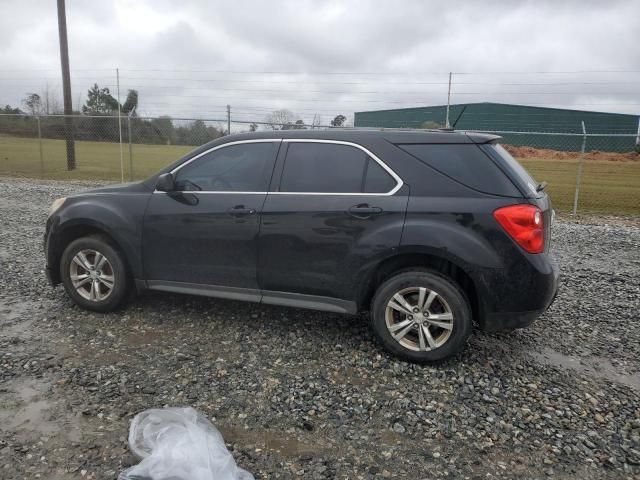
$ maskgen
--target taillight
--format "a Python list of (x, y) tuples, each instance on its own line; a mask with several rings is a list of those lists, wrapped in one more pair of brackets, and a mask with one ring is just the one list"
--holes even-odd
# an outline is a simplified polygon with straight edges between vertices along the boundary
[(542, 253), (544, 248), (544, 230), (542, 213), (540, 209), (532, 205), (524, 204), (505, 206), (498, 209), (493, 212), (494, 217), (502, 227), (516, 243), (526, 251), (533, 254)]

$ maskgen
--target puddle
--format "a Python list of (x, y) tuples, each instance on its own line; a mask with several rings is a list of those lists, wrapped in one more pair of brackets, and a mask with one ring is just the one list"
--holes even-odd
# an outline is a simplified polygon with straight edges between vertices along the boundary
[(541, 353), (535, 352), (529, 352), (529, 354), (540, 363), (565, 369), (571, 369), (590, 376), (607, 380), (624, 385), (636, 390), (640, 391), (640, 374), (626, 374), (620, 373), (619, 368), (615, 366), (605, 357), (591, 356), (582, 357), (566, 355), (549, 348), (544, 348)]
[(34, 320), (27, 317), (28, 306), (26, 302), (14, 302), (10, 303), (0, 298), (0, 335), (4, 337), (31, 337), (30, 327)]
[(19, 433), (32, 432), (40, 436), (51, 436), (60, 434), (72, 441), (79, 441), (81, 437), (79, 424), (75, 416), (68, 419), (52, 415), (51, 410), (55, 407), (55, 403), (44, 398), (44, 394), (48, 388), (47, 384), (34, 380), (23, 380), (6, 383), (0, 398), (0, 423), (5, 431), (14, 431)]

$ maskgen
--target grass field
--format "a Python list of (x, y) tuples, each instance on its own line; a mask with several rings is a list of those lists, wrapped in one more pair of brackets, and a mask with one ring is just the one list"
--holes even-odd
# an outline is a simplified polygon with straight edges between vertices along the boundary
[[(76, 141), (76, 169), (72, 171), (66, 170), (66, 148), (64, 140), (42, 139), (42, 162), (40, 156), (40, 145), (37, 139), (0, 136), (0, 174), (49, 179), (84, 179), (113, 180), (117, 181), (121, 179), (120, 145), (116, 143), (83, 141)], [(183, 155), (196, 147), (184, 146), (133, 144), (130, 158), (128, 144), (123, 146), (123, 168), (125, 180), (145, 178)], [(134, 166), (131, 173), (129, 165)]]
[[(40, 156), (40, 143), (35, 139), (0, 136), (0, 175), (53, 179), (83, 179), (120, 181), (121, 177), (120, 146), (116, 143), (76, 141), (77, 169), (70, 172), (66, 170), (65, 141), (46, 139), (42, 140), (42, 162)], [(640, 161), (615, 162), (588, 160), (584, 164), (579, 204), (579, 212), (586, 212), (628, 215), (640, 215)], [(548, 182), (547, 190), (556, 209), (567, 212), (572, 208), (578, 164), (576, 159), (565, 160), (533, 158), (518, 158), (538, 182), (544, 180)], [(128, 145), (123, 146), (123, 168), (125, 180), (146, 178), (163, 166), (175, 160), (195, 147), (185, 146), (133, 144), (131, 159)]]
[[(626, 215), (640, 215), (640, 162), (585, 161), (584, 164), (578, 206), (579, 212), (587, 212)], [(546, 181), (548, 185), (545, 190), (551, 197), (554, 206), (557, 210), (566, 212), (572, 209), (579, 163), (575, 161), (545, 160), (537, 159), (517, 158), (537, 181)]]

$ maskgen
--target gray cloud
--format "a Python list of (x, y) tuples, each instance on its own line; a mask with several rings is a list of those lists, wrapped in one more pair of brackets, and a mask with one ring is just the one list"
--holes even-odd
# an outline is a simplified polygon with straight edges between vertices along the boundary
[[(236, 118), (261, 120), (270, 109), (287, 108), (309, 121), (317, 111), (327, 123), (334, 114), (374, 109), (393, 108), (446, 103), (447, 71), (464, 72), (454, 75), (453, 102), (495, 101), (633, 113), (640, 111), (640, 51), (637, 44), (640, 37), (640, 2), (630, 1), (487, 1), (479, 2), (463, 1), (288, 1), (184, 2), (148, 0), (101, 2), (69, 0), (67, 8), (74, 103), (81, 100), (93, 81), (115, 90), (115, 67), (120, 68), (123, 95), (129, 87), (140, 90), (140, 113), (186, 116), (221, 117), (226, 104), (231, 104)], [(0, 103), (17, 105), (26, 92), (41, 90), (46, 84), (55, 91), (61, 90), (55, 2), (3, 1), (0, 12)], [(634, 71), (634, 73), (573, 73), (539, 74), (534, 72), (614, 71)]]

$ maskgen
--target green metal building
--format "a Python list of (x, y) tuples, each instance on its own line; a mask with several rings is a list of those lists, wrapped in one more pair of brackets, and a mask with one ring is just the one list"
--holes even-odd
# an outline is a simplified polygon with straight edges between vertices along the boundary
[[(638, 131), (639, 119), (638, 115), (598, 112), (495, 103), (470, 103), (451, 105), (449, 114), (450, 126), (458, 130), (492, 131), (500, 132), (508, 144), (567, 150), (580, 150), (583, 136), (561, 135), (557, 134), (582, 134), (582, 122), (584, 121), (587, 134), (606, 135), (588, 138), (587, 149), (620, 152), (633, 151), (636, 147), (636, 132)], [(354, 126), (359, 127), (388, 128), (439, 128), (445, 126), (446, 114), (446, 105), (361, 112), (355, 112)]]

